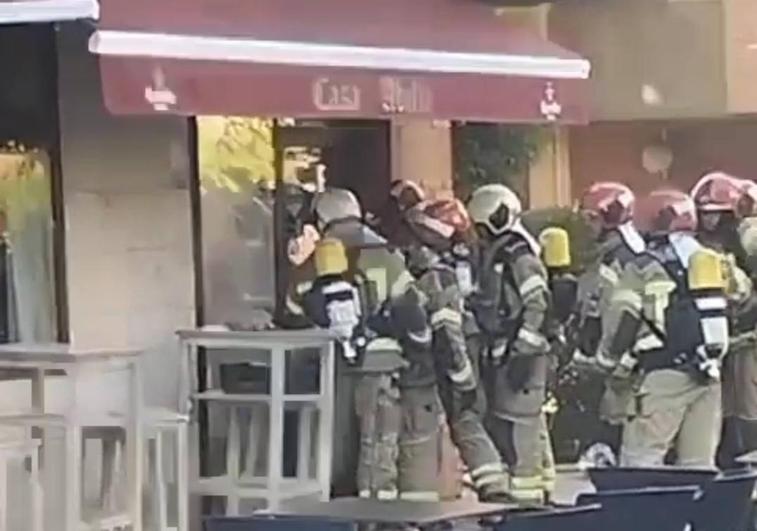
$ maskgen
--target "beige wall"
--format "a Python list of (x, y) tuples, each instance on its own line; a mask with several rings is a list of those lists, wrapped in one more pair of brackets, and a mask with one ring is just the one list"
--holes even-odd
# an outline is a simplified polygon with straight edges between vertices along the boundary
[(65, 26), (59, 34), (62, 155), (66, 224), (66, 265), (71, 339), (75, 344), (88, 346), (131, 345), (145, 348), (146, 393), (150, 402), (170, 404), (176, 398), (177, 355), (173, 333), (177, 329), (194, 323), (193, 271), (190, 229), (190, 209), (187, 176), (186, 121), (174, 118), (118, 118), (107, 115), (102, 102), (96, 58), (87, 53), (85, 28)]
[(724, 115), (727, 107), (723, 17), (721, 0), (672, 1), (664, 0), (583, 0), (555, 3), (550, 12), (549, 35), (551, 39), (582, 54), (592, 62), (591, 96), (592, 100), (591, 119), (596, 120), (620, 120), (654, 118), (707, 117)]
[(448, 123), (410, 120), (392, 122), (391, 129), (392, 180), (405, 179), (420, 183), (432, 198), (449, 196), (452, 192), (453, 167), (451, 133)]
[(546, 135), (545, 143), (537, 159), (532, 165), (529, 172), (529, 207), (534, 208), (544, 208), (556, 206), (568, 206), (572, 203), (571, 188), (569, 134), (568, 128), (556, 127)]
[(728, 86), (729, 111), (733, 113), (752, 113), (757, 112), (757, 2), (753, 0), (723, 0), (726, 43), (726, 62)]

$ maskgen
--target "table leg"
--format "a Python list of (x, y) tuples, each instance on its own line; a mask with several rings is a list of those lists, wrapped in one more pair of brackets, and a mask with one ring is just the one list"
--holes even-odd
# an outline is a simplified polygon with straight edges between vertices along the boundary
[(317, 477), (320, 484), (322, 501), (328, 501), (330, 497), (332, 464), (332, 450), (334, 423), (335, 377), (335, 349), (332, 342), (322, 348), (320, 371), (320, 389), (318, 451)]
[[(239, 408), (233, 404), (229, 409), (230, 414), (226, 450), (226, 473), (234, 486), (235, 491), (239, 483), (240, 475), (241, 448), (240, 439), (239, 414)], [(235, 492), (228, 496), (227, 501), (226, 516), (238, 516), (240, 509), (240, 498)]]
[(31, 499), (31, 527), (32, 531), (42, 531), (44, 520), (44, 512), (43, 491), (40, 484), (39, 465), (39, 461), (37, 449), (33, 449), (30, 456), (30, 477)]
[(189, 485), (188, 470), (189, 464), (188, 441), (188, 426), (184, 424), (179, 424), (177, 431), (176, 475), (177, 491), (177, 531), (189, 531), (189, 526), (188, 522), (189, 518)]
[(81, 525), (82, 519), (81, 510), (82, 500), (81, 495), (82, 489), (81, 479), (82, 457), (82, 429), (79, 425), (69, 423), (65, 429), (65, 476), (66, 486), (64, 495), (65, 499), (66, 531), (78, 531)]
[(142, 531), (142, 497), (144, 450), (144, 444), (142, 414), (142, 391), (141, 372), (139, 363), (135, 361), (131, 366), (130, 383), (130, 403), (129, 421), (126, 433), (128, 483), (129, 487), (128, 492), (129, 510), (133, 525), (133, 531)]
[[(41, 368), (33, 369), (31, 384), (31, 400), (32, 410), (34, 414), (43, 414), (45, 411), (45, 370)], [(39, 439), (42, 443), (39, 450), (39, 463), (42, 468), (44, 465), (44, 457), (47, 450), (47, 439), (46, 441), (47, 430), (43, 427), (33, 427), (31, 430), (31, 435), (33, 439)]]
[(283, 465), (284, 404), (286, 351), (279, 348), (271, 350), (271, 400), (269, 446), (268, 478), (269, 498), (269, 509), (278, 511), (281, 500), (281, 496)]
[(310, 478), (310, 467), (312, 444), (312, 422), (314, 414), (314, 408), (308, 404), (304, 404), (299, 411), (298, 442), (297, 476), (300, 481), (308, 481)]

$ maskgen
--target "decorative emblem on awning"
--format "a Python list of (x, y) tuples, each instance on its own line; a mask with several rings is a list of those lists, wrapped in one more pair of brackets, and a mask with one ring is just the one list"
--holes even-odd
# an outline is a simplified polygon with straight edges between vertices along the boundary
[(152, 76), (152, 85), (145, 88), (144, 94), (145, 100), (153, 106), (154, 110), (162, 112), (169, 111), (171, 107), (175, 106), (177, 102), (176, 94), (167, 87), (164, 71), (160, 67), (156, 67), (153, 71)]
[(557, 101), (556, 94), (556, 90), (552, 82), (547, 82), (544, 93), (544, 96), (540, 104), (541, 113), (547, 121), (555, 121), (560, 118), (562, 111), (562, 105)]

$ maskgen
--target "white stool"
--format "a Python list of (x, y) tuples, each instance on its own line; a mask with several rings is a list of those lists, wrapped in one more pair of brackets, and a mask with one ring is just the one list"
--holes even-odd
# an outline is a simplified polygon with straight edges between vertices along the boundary
[[(147, 411), (146, 439), (148, 445), (147, 452), (148, 469), (147, 476), (150, 484), (152, 513), (149, 523), (144, 528), (154, 531), (189, 531), (189, 511), (188, 507), (189, 489), (188, 467), (189, 463), (188, 440), (188, 417), (169, 410), (151, 409)], [(175, 442), (174, 460), (176, 489), (177, 523), (176, 527), (169, 527), (167, 521), (168, 500), (163, 457), (165, 445), (165, 436), (172, 432)]]
[[(151, 510), (143, 529), (151, 531), (189, 531), (188, 500), (189, 495), (188, 462), (188, 417), (167, 409), (149, 408), (144, 411), (144, 427), (145, 461), (142, 466), (146, 469), (147, 488), (149, 495)], [(115, 509), (114, 501), (118, 498), (117, 490), (120, 484), (121, 462), (123, 438), (116, 436), (109, 439), (104, 439), (101, 492), (101, 506), (105, 514), (113, 514)], [(166, 435), (172, 433), (176, 442), (173, 462), (176, 476), (177, 527), (168, 527), (168, 491), (163, 459)], [(131, 526), (130, 522), (116, 516), (107, 516), (99, 520), (88, 522), (98, 530), (109, 531)]]
[(39, 472), (38, 461), (40, 442), (29, 439), (19, 440), (0, 440), (0, 531), (8, 531), (8, 494), (9, 490), (8, 479), (8, 464), (12, 459), (30, 460), (29, 478), (30, 490), (29, 502), (30, 501), (29, 529), (33, 531), (41, 531), (43, 524), (42, 490), (39, 480)]

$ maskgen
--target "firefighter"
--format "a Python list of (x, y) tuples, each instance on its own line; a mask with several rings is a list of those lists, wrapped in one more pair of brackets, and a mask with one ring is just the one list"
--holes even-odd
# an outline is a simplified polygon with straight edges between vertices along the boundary
[(471, 277), (467, 236), (473, 226), (463, 204), (454, 199), (434, 202), (408, 219), (417, 241), (405, 250), (408, 267), (417, 279), (417, 286), (423, 294), (433, 333), (433, 351), (439, 391), (452, 438), (467, 469), (480, 500), (486, 502), (513, 501), (508, 494), (508, 481), (497, 449), (483, 426), (484, 399), (483, 389), (479, 384), (478, 360), (468, 351), (463, 330), (464, 320), (464, 293), (470, 291)]
[(755, 329), (757, 325), (757, 297), (753, 290), (752, 282), (742, 267), (747, 267), (745, 252), (739, 241), (738, 226), (739, 206), (744, 193), (744, 181), (720, 172), (705, 175), (694, 186), (691, 193), (696, 205), (699, 222), (698, 235), (700, 242), (723, 255), (731, 326), (731, 345), (723, 367), (723, 426), (718, 454), (718, 465), (726, 468), (735, 466), (738, 455), (757, 449), (757, 430), (754, 426), (754, 421), (757, 417), (757, 407), (753, 381), (757, 375), (757, 344), (755, 340)]
[(615, 182), (596, 182), (583, 192), (580, 201), (580, 211), (587, 222), (598, 248), (597, 258), (580, 277), (577, 310), (577, 348), (574, 354), (574, 361), (578, 367), (592, 369), (581, 371), (580, 385), (582, 389), (579, 397), (585, 410), (584, 421), (589, 425), (576, 428), (583, 432), (579, 450), (584, 456), (597, 455), (611, 462), (615, 461), (619, 449), (628, 393), (622, 386), (606, 386), (603, 369), (604, 360), (597, 355), (602, 329), (602, 317), (609, 309), (611, 294), (624, 267), (645, 249), (645, 242), (633, 223), (636, 196), (626, 185)]
[[(341, 343), (348, 342), (352, 348), (341, 349), (337, 381), (335, 450), (335, 479), (338, 484), (348, 484), (344, 476), (357, 472), (357, 491), (364, 497), (394, 498), (435, 497), (437, 472), (426, 463), (437, 462), (437, 440), (439, 410), (437, 397), (401, 396), (400, 383), (413, 368), (419, 352), (430, 353), (430, 331), (426, 314), (401, 255), (388, 249), (386, 241), (363, 223), (360, 205), (352, 193), (342, 189), (328, 189), (316, 195), (313, 201), (314, 221), (324, 243), (315, 247), (318, 251), (293, 272), (287, 305), (293, 316), (303, 316), (306, 310), (312, 321), (331, 328)], [(356, 464), (349, 454), (355, 436), (359, 436), (359, 457)], [(343, 267), (339, 246), (333, 246), (334, 239), (343, 245), (347, 266)], [(360, 303), (341, 304), (355, 297), (359, 293)], [(352, 315), (359, 306), (359, 315)]]
[(546, 336), (550, 345), (550, 374), (548, 392), (548, 399), (544, 406), (541, 436), (542, 458), (542, 474), (545, 496), (548, 500), (554, 491), (556, 480), (556, 473), (554, 452), (548, 421), (548, 414), (553, 419), (558, 410), (559, 404), (556, 394), (556, 389), (560, 371), (569, 361), (570, 355), (567, 329), (574, 315), (577, 297), (577, 280), (571, 271), (570, 237), (565, 229), (557, 227), (549, 227), (540, 232), (539, 239), (542, 250), (542, 259), (548, 273), (551, 302), (546, 328)]
[(522, 208), (519, 198), (505, 185), (493, 184), (476, 189), (466, 206), (479, 236), (477, 276), (477, 289), (469, 301), (482, 334), (482, 365), (486, 365), (484, 375), (487, 392), (487, 427), (510, 471), (510, 493), (519, 500), (537, 502), (543, 500), (542, 459), (540, 436), (542, 429), (542, 407), (545, 402), (549, 344), (543, 333), (549, 298), (546, 270), (540, 260), (539, 245), (520, 223)]
[(696, 208), (691, 197), (680, 191), (664, 189), (652, 192), (646, 199), (638, 218), (646, 222), (649, 248), (628, 263), (612, 293), (610, 306), (603, 318), (603, 332), (598, 353), (607, 367), (612, 360), (611, 383), (634, 380), (634, 400), (629, 403), (628, 419), (624, 426), (621, 450), (621, 464), (625, 466), (655, 466), (663, 464), (668, 453), (672, 451), (679, 466), (713, 466), (720, 428), (721, 408), (720, 362), (728, 347), (728, 328), (721, 256), (713, 251), (702, 247), (694, 237), (697, 226)]
[(392, 246), (401, 249), (413, 244), (414, 236), (408, 224), (408, 217), (416, 209), (421, 209), (426, 202), (426, 194), (424, 190), (419, 184), (409, 180), (396, 180), (391, 183), (388, 199), (372, 223), (380, 234), (387, 239)]

